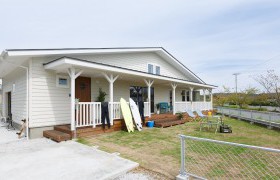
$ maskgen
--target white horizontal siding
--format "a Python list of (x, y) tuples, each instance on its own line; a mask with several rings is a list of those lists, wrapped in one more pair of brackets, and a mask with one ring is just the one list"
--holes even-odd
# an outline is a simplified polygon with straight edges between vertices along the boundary
[(30, 127), (34, 127), (49, 126), (63, 124), (69, 124), (71, 119), (70, 116), (70, 99), (69, 95), (70, 91), (70, 88), (64, 88), (56, 87), (56, 73), (52, 71), (47, 71), (43, 68), (43, 64), (49, 61), (55, 57), (50, 58), (34, 58), (32, 61), (32, 95), (31, 110), (32, 108), (31, 116)]
[[(91, 95), (92, 101), (96, 101), (97, 98), (99, 94), (99, 88), (102, 88), (102, 91), (106, 92), (107, 94), (105, 98), (105, 101), (109, 101), (109, 85), (108, 81), (104, 78), (92, 78), (91, 81)], [(133, 85), (133, 82), (124, 81), (118, 80), (116, 80), (114, 84), (114, 102), (119, 102), (121, 97), (127, 100), (128, 102), (130, 95), (130, 90), (129, 92), (130, 85)]]
[(170, 97), (169, 93), (171, 89), (172, 88), (167, 87), (169, 86), (164, 86), (156, 85), (154, 87), (154, 97), (155, 105), (160, 102), (168, 102), (169, 104), (169, 97)]
[(144, 72), (148, 72), (147, 64), (150, 63), (160, 65), (161, 69), (161, 75), (177, 78), (182, 79), (188, 80), (189, 78), (187, 77), (172, 65), (165, 60), (161, 58), (161, 57), (154, 53), (149, 52), (147, 53), (122, 53), (110, 54), (88, 55), (76, 55), (70, 56), (77, 58), (94, 62), (102, 63), (116, 66), (131, 69), (140, 71)]
[[(8, 115), (7, 104), (7, 93), (11, 91), (11, 110), (13, 121), (19, 124), (21, 124), (21, 120), (26, 118), (26, 91), (27, 91), (26, 84), (26, 71), (20, 68), (17, 68), (16, 70), (12, 72), (8, 75), (3, 78), (3, 113), (6, 117)], [(13, 92), (13, 89), (13, 84), (15, 84), (15, 88)]]

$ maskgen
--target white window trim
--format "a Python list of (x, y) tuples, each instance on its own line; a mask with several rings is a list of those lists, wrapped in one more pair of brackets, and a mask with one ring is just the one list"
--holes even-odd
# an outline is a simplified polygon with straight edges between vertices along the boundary
[[(60, 75), (56, 75), (56, 87), (63, 88), (69, 88), (70, 86), (69, 87), (70, 81), (68, 76)], [(67, 79), (67, 85), (61, 85), (59, 84), (59, 80), (60, 78)]]
[[(151, 74), (157, 75), (161, 75), (162, 68), (161, 67), (159, 64), (151, 63), (147, 63), (147, 71), (149, 74), (149, 71), (148, 71), (149, 69), (149, 65), (152, 65), (153, 67), (153, 73), (150, 73)], [(158, 74), (156, 74), (156, 67), (157, 65), (160, 69), (160, 73)]]

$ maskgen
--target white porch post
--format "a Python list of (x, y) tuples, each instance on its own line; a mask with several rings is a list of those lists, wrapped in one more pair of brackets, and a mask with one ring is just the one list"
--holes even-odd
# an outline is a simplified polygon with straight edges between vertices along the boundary
[(205, 91), (207, 90), (203, 89), (203, 99), (204, 97), (203, 101), (206, 102), (206, 95)]
[(212, 111), (213, 107), (213, 98), (212, 89), (208, 89), (210, 96), (210, 104), (211, 104), (210, 108)]
[(203, 102), (204, 100), (203, 107), (205, 111), (207, 109), (206, 100), (206, 91), (207, 90), (203, 89)]
[(193, 89), (195, 88), (191, 87), (190, 88), (190, 92), (189, 90), (190, 95), (189, 93), (191, 104), (192, 110), (192, 112), (194, 108), (193, 107)]
[(119, 76), (120, 75), (118, 75), (114, 77), (113, 73), (112, 75), (111, 73), (110, 76), (105, 73), (103, 74), (105, 78), (106, 78), (109, 83), (109, 91), (110, 105), (111, 103), (110, 108), (110, 122), (112, 126), (113, 124), (113, 101), (114, 101), (113, 99), (114, 95), (113, 97), (113, 92), (114, 86), (113, 86), (115, 81), (116, 81)]
[(173, 83), (171, 84), (172, 88), (172, 97), (173, 111), (173, 115), (177, 114), (176, 113), (176, 106), (175, 108), (176, 99), (175, 94), (176, 96), (176, 90), (175, 92), (177, 85), (178, 84)]
[(148, 88), (148, 112), (150, 118), (151, 116), (151, 86), (153, 85), (154, 81), (152, 80), (148, 80), (144, 79), (144, 81)]
[(84, 71), (80, 70), (76, 75), (75, 69), (76, 68), (72, 67), (68, 69), (68, 73), (71, 79), (71, 131), (74, 131), (75, 129), (75, 79)]

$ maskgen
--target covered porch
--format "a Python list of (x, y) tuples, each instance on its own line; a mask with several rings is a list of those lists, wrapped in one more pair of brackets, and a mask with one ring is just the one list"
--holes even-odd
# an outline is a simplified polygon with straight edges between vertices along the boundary
[(144, 113), (145, 117), (151, 117), (151, 114), (157, 113), (157, 104), (163, 102), (168, 103), (169, 107), (168, 111), (173, 113), (174, 115), (178, 112), (209, 110), (212, 109), (212, 90), (213, 86), (165, 76), (157, 75), (131, 69), (127, 69), (110, 65), (77, 59), (64, 57), (44, 64), (44, 68), (47, 70), (55, 71), (57, 75), (61, 75), (62, 79), (58, 79), (58, 83), (65, 83), (65, 81), (69, 80), (70, 92), (71, 126), (71, 130), (74, 131), (80, 127), (87, 127), (92, 126), (94, 129), (97, 126), (102, 124), (101, 117), (101, 102), (98, 101), (98, 92), (100, 88), (106, 93), (105, 99), (109, 104), (109, 114), (111, 126), (115, 121), (122, 118), (119, 100), (122, 96), (127, 102), (131, 96), (135, 101), (140, 100), (144, 102)]

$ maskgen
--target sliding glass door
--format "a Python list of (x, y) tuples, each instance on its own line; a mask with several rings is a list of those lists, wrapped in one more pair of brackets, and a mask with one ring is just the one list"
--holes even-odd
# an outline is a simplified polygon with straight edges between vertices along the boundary
[[(130, 89), (130, 98), (132, 98), (135, 102), (142, 101), (146, 102), (148, 99), (148, 88), (146, 87), (135, 86), (131, 86)], [(151, 113), (154, 113), (154, 89), (155, 88), (151, 87)]]

